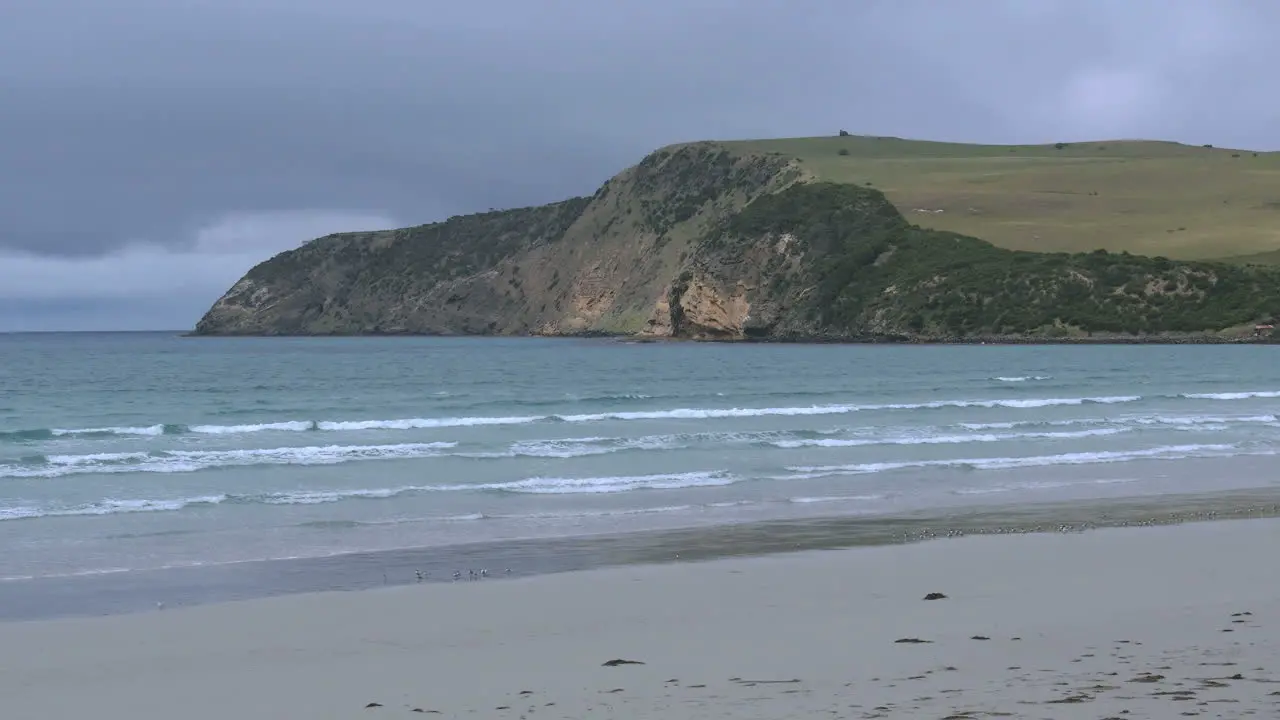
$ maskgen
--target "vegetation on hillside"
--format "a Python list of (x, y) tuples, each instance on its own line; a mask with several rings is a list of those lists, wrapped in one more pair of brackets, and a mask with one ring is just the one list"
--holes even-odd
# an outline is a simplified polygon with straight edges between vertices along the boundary
[(819, 183), (795, 185), (780, 193), (761, 198), (704, 241), (701, 250), (706, 256), (732, 254), (758, 237), (794, 236), (805, 259), (800, 272), (776, 277), (771, 291), (777, 296), (795, 295), (800, 319), (830, 335), (911, 334), (954, 337), (1023, 334), (1205, 332), (1262, 321), (1280, 313), (1280, 269), (1219, 263), (1187, 262), (1097, 251), (1090, 253), (1038, 253), (1006, 250), (976, 238), (911, 226), (877, 190), (851, 185)]
[[(633, 170), (631, 176), (633, 193), (641, 198), (637, 202), (640, 219), (636, 227), (662, 237), (671, 232), (675, 227), (692, 219), (710, 205), (733, 205), (735, 200), (744, 200), (770, 185), (781, 186), (795, 178), (799, 173), (786, 159), (764, 154), (743, 156), (713, 143), (692, 143), (659, 150), (645, 157)], [(610, 183), (606, 184), (596, 196), (602, 199), (607, 195)]]
[(280, 254), (252, 269), (247, 277), (263, 280), (294, 275), (311, 268), (319, 257), (339, 266), (354, 268), (380, 282), (409, 283), (425, 274), (435, 279), (448, 279), (472, 274), (491, 267), (498, 261), (524, 249), (559, 240), (591, 199), (579, 197), (548, 205), (452, 217), (444, 222), (384, 231), (336, 234), (317, 239), (294, 251)]
[[(602, 185), (593, 195), (544, 206), (470, 215), (405, 229), (326, 236), (258, 264), (217, 302), (196, 327), (200, 334), (547, 334), (642, 333), (710, 338), (837, 339), (895, 338), (945, 340), (1219, 333), (1239, 338), (1280, 312), (1280, 267), (1259, 264), (1280, 256), (1256, 237), (1274, 238), (1280, 218), (1279, 156), (1163, 143), (1063, 143), (1040, 146), (976, 146), (842, 135), (830, 138), (731, 143), (691, 143), (661, 149)], [(1162, 241), (1186, 255), (1235, 255), (1234, 263), (1191, 261), (1129, 254), (1160, 225)], [(1087, 252), (1031, 252), (1008, 240), (1029, 235), (1044, 247), (1078, 248)]]

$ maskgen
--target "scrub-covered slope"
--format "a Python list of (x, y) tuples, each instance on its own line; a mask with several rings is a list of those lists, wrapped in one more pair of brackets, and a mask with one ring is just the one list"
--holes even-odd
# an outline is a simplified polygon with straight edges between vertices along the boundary
[(1230, 331), (1242, 336), (1280, 310), (1280, 268), (1225, 263), (1185, 262), (1102, 251), (1072, 254), (1011, 251), (971, 237), (916, 226), (874, 186), (823, 181), (807, 162), (783, 153), (734, 144), (696, 143), (659, 150), (604, 184), (594, 195), (540, 207), (477, 214), (406, 229), (327, 236), (257, 265), (215, 304), (196, 327), (196, 334), (453, 334), (558, 335), (603, 334), (726, 339), (900, 339), (933, 340), (1072, 337), (1093, 334), (1143, 336)]

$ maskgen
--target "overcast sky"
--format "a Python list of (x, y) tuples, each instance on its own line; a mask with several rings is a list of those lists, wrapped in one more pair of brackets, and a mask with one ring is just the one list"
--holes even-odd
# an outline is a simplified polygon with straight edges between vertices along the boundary
[(536, 204), (594, 191), (602, 181), (658, 146), (684, 140), (853, 133), (995, 143), (1144, 137), (1258, 149), (1280, 149), (1279, 4), (1273, 0), (477, 0), (3, 0), (0, 4), (0, 329), (186, 329), (249, 267), (273, 254), (328, 232), (415, 224), (488, 208)]

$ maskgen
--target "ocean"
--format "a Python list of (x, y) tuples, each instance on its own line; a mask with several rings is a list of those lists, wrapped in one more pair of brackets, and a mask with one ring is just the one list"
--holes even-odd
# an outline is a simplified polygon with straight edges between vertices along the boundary
[[(330, 575), (304, 589), (356, 586), (340, 577), (357, 566), (367, 582), (411, 582), (415, 575), (398, 565), (391, 578), (376, 559), (409, 552), (439, 580), (469, 570), (459, 548), (489, 548), (488, 559), (516, 573), (570, 565), (568, 548), (614, 548), (626, 533), (701, 531), (708, 539), (744, 524), (840, 517), (854, 522), (914, 513), (1026, 508), (1045, 504), (1268, 491), (1280, 484), (1274, 457), (1280, 450), (1280, 370), (1274, 346), (917, 346), (640, 343), (606, 340), (459, 338), (186, 338), (170, 333), (0, 335), (0, 617), (140, 609), (161, 595), (191, 602), (285, 591), (291, 567)], [(543, 550), (502, 555), (514, 546)]]

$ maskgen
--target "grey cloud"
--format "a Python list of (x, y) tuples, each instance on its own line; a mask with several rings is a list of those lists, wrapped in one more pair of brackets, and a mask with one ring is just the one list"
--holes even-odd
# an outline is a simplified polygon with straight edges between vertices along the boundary
[[(393, 0), (353, 3), (334, 0), (12, 0), (0, 6), (0, 284), (15, 251), (64, 262), (41, 266), (70, 296), (87, 258), (108, 256), (142, 262), (132, 247), (160, 248), (168, 263), (201, 262), (199, 232), (235, 217), (301, 212), (330, 223), (354, 216), (404, 223), (433, 221), (455, 213), (539, 203), (593, 191), (602, 180), (659, 145), (692, 139), (824, 134), (836, 131), (982, 142), (1037, 142), (1137, 136), (1274, 149), (1280, 99), (1271, 75), (1280, 55), (1266, 34), (1280, 22), (1280, 5), (1252, 0), (995, 0), (975, 4), (924, 0), (758, 0), (574, 1), (451, 3)], [(12, 318), (90, 317), (70, 305), (18, 310), (13, 297), (0, 312), (0, 328), (14, 325)], [(265, 257), (277, 244), (255, 235), (242, 238), (245, 262)], [(217, 292), (197, 283), (190, 306), (205, 307)]]
[(73, 298), (56, 300), (40, 299), (18, 301), (0, 300), (0, 332), (69, 332), (110, 330), (125, 331), (169, 330), (177, 332), (190, 330), (190, 317), (192, 312), (203, 312), (204, 308), (196, 309), (191, 302), (180, 303), (176, 306), (106, 298), (89, 301)]

